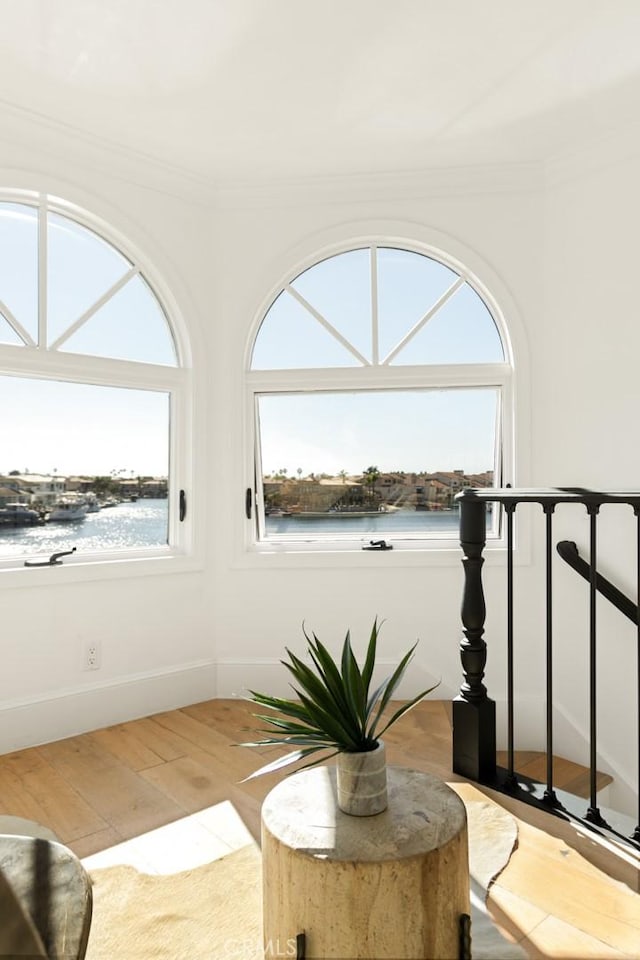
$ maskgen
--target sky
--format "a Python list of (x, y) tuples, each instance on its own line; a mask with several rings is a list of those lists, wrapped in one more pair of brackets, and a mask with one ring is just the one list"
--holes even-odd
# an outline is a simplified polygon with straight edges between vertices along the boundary
[[(371, 250), (365, 248), (326, 259), (297, 277), (276, 299), (259, 330), (252, 359), (252, 369), (334, 367), (358, 369), (367, 364), (388, 361), (390, 366), (504, 361), (504, 354), (497, 328), (486, 306), (476, 292), (445, 265), (423, 255), (389, 248), (378, 249), (375, 266), (377, 284), (372, 284)], [(499, 404), (496, 388), (479, 389), (431, 390), (291, 394), (258, 398), (263, 475), (287, 469), (289, 476), (345, 471), (356, 475), (372, 464), (382, 470), (429, 471), (462, 469), (471, 474), (494, 469), (496, 420)], [(318, 315), (335, 330), (334, 334), (318, 319)]]
[[(0, 474), (15, 470), (46, 474), (121, 475), (167, 476), (168, 472), (169, 410), (167, 393), (0, 375), (0, 409), (3, 413), (0, 431)], [(47, 287), (46, 308), (47, 342), (49, 346), (68, 333), (78, 319), (88, 314), (86, 322), (58, 345), (61, 352), (86, 353), (98, 356), (176, 365), (175, 349), (166, 319), (154, 295), (126, 258), (91, 231), (58, 214), (49, 214), (47, 234)], [(0, 202), (0, 343), (15, 344), (38, 340), (38, 224), (35, 208)], [(19, 335), (6, 318), (12, 319), (23, 336)], [(110, 290), (114, 293), (101, 304), (101, 299)]]
[[(426, 255), (380, 247), (375, 255), (366, 247), (328, 258), (303, 272), (276, 298), (261, 327), (253, 351), (252, 370), (323, 367), (360, 368), (386, 362), (392, 366), (503, 361), (502, 344), (493, 319), (479, 295), (452, 270)], [(169, 326), (159, 303), (132, 263), (94, 232), (57, 214), (48, 215), (46, 235), (46, 297), (38, 300), (38, 222), (35, 207), (0, 202), (0, 344), (36, 346), (39, 333), (39, 308), (44, 315), (48, 350), (170, 365), (178, 362)], [(263, 474), (287, 469), (289, 475), (346, 471), (356, 475), (372, 464), (383, 470), (428, 471), (462, 469), (469, 473), (492, 469), (498, 394), (494, 388), (467, 390), (412, 390), (294, 394), (263, 397), (258, 401)], [(19, 472), (100, 475), (168, 475), (169, 409), (167, 393), (0, 375), (0, 473)]]
[(0, 473), (5, 475), (14, 470), (42, 474), (107, 476), (114, 472), (122, 476), (168, 476), (168, 441), (169, 399), (167, 393), (9, 377), (0, 377), (0, 411), (19, 411), (19, 415), (3, 416), (0, 434)]
[(494, 388), (469, 390), (395, 391), (362, 394), (346, 393), (264, 396), (259, 399), (261, 444), (263, 453), (263, 475), (278, 472), (285, 468), (290, 476), (326, 473), (335, 475), (344, 470), (351, 475), (361, 474), (371, 464), (382, 471), (428, 472), (462, 469), (469, 474), (494, 469), (494, 446), (497, 392)]

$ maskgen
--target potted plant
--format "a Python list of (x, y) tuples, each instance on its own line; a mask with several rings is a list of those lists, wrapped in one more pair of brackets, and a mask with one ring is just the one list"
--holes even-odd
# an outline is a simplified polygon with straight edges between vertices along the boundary
[(314, 633), (311, 637), (303, 630), (311, 663), (307, 664), (287, 648), (288, 661), (280, 661), (293, 676), (292, 688), (297, 699), (284, 699), (250, 690), (250, 700), (272, 713), (253, 715), (270, 726), (257, 732), (268, 735), (261, 739), (241, 746), (288, 745), (297, 748), (255, 771), (248, 779), (276, 771), (321, 752), (323, 755), (304, 764), (300, 770), (337, 756), (337, 777), (338, 803), (342, 811), (356, 815), (372, 815), (386, 809), (386, 771), (384, 742), (380, 739), (387, 729), (438, 685), (426, 689), (387, 716), (385, 712), (412, 658), (417, 642), (403, 657), (393, 672), (371, 692), (380, 627), (376, 617), (370, 635), (364, 665), (360, 667), (352, 650), (349, 630), (344, 640), (340, 661), (336, 661)]

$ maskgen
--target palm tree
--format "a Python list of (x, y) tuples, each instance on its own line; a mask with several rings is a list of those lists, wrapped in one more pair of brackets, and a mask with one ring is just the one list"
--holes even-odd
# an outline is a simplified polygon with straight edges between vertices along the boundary
[(377, 466), (370, 466), (364, 470), (363, 475), (364, 483), (369, 487), (369, 498), (372, 503), (375, 496), (375, 485), (380, 476), (380, 472)]

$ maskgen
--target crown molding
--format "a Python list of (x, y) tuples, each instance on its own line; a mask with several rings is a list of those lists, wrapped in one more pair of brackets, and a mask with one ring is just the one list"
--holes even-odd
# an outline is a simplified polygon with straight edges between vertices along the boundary
[(507, 164), (435, 167), (416, 170), (381, 173), (364, 172), (324, 177), (305, 177), (276, 180), (256, 179), (219, 184), (216, 190), (217, 204), (223, 208), (249, 208), (279, 206), (295, 207), (302, 202), (314, 204), (367, 202), (373, 200), (408, 201), (433, 198), (527, 193), (536, 191), (544, 187), (544, 170), (540, 164)]
[(540, 189), (545, 184), (541, 164), (517, 163), (440, 166), (431, 168), (380, 173), (363, 172), (328, 176), (271, 178), (260, 176), (235, 181), (213, 176), (208, 177), (119, 143), (81, 130), (73, 126), (0, 100), (0, 142), (4, 143), (5, 167), (42, 173), (43, 159), (49, 158), (61, 165), (67, 174), (75, 168), (95, 170), (110, 179), (192, 203), (205, 204), (224, 209), (239, 209), (278, 206), (294, 207), (302, 202), (314, 204), (366, 202), (372, 200), (414, 200), (420, 198), (453, 197), (530, 192)]
[(587, 178), (616, 164), (636, 159), (640, 156), (640, 120), (617, 129), (606, 136), (550, 158), (544, 163), (544, 181), (547, 188), (554, 189)]
[(192, 203), (216, 202), (211, 182), (188, 170), (127, 146), (87, 132), (39, 113), (0, 100), (0, 141), (3, 145), (4, 166), (42, 173), (43, 157), (63, 165), (63, 170), (68, 174), (74, 167), (94, 170), (111, 179)]
[(65, 172), (95, 170), (109, 179), (190, 203), (205, 204), (223, 209), (294, 207), (300, 204), (352, 203), (517, 194), (538, 192), (562, 186), (606, 169), (615, 163), (636, 158), (640, 155), (640, 121), (625, 125), (608, 135), (540, 161), (448, 165), (374, 173), (369, 171), (336, 175), (274, 178), (258, 174), (254, 177), (238, 180), (204, 175), (87, 131), (0, 99), (0, 136), (6, 167), (42, 175), (44, 159), (49, 158), (61, 166)]

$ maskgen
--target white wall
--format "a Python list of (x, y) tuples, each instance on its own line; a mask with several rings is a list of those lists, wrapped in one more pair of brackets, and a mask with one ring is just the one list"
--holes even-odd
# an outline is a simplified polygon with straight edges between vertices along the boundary
[[(445, 563), (393, 555), (365, 554), (335, 562), (307, 557), (292, 562), (248, 560), (242, 550), (244, 472), (242, 369), (247, 340), (261, 303), (297, 259), (321, 248), (324, 243), (386, 227), (409, 238), (439, 237), (444, 248), (470, 263), (503, 304), (524, 367), (516, 433), (520, 484), (637, 485), (637, 455), (628, 440), (630, 412), (637, 411), (636, 360), (640, 336), (633, 312), (635, 275), (633, 163), (600, 170), (582, 179), (544, 185), (540, 170), (473, 170), (397, 180), (377, 179), (219, 192), (124, 155), (106, 156), (90, 143), (69, 143), (58, 130), (4, 131), (2, 183), (51, 191), (98, 213), (143, 249), (164, 276), (194, 333), (198, 384), (197, 481), (199, 485), (198, 526), (204, 545), (201, 568), (172, 577), (151, 576), (69, 584), (0, 589), (4, 668), (0, 677), (0, 748), (5, 750), (213, 696), (243, 692), (248, 686), (284, 689), (285, 673), (277, 664), (285, 645), (299, 644), (303, 619), (330, 645), (336, 645), (350, 626), (357, 645), (365, 643), (374, 615), (385, 618), (381, 655), (391, 660), (421, 638), (408, 690), (442, 677), (441, 696), (455, 695), (460, 679), (458, 652), (462, 570), (457, 552)], [(535, 533), (530, 554), (522, 556), (516, 575), (524, 619), (518, 642), (518, 692), (527, 716), (540, 717), (544, 615), (537, 602), (543, 579), (541, 537)], [(504, 699), (504, 624), (503, 571), (489, 562), (484, 570), (488, 603), (489, 685), (496, 700)], [(559, 657), (558, 675), (573, 676), (575, 656), (583, 682), (582, 637), (576, 639), (574, 602), (582, 599), (582, 585), (562, 576), (567, 598), (558, 602), (558, 635), (566, 636), (568, 654)], [(81, 672), (81, 642), (88, 634), (102, 639), (104, 664), (98, 676)], [(560, 708), (584, 730), (580, 706), (570, 696)], [(523, 745), (542, 747), (542, 734), (522, 724)], [(611, 621), (611, 644), (628, 645), (627, 628)], [(618, 678), (603, 671), (609, 699), (618, 698)], [(217, 504), (207, 494), (212, 488), (220, 493)]]
[[(3, 668), (0, 672), (0, 750), (5, 751), (215, 695), (215, 642), (209, 574), (202, 569), (173, 576), (133, 576), (96, 580), (89, 574), (80, 582), (72, 581), (61, 567), (50, 572), (64, 574), (55, 587), (44, 583), (40, 570), (27, 585), (15, 586), (15, 573), (9, 586), (0, 578), (0, 614)], [(211, 321), (207, 277), (210, 264), (211, 214), (184, 192), (178, 197), (166, 187), (165, 173), (114, 155), (109, 162), (102, 151), (89, 142), (73, 142), (51, 129), (13, 129), (9, 123), (0, 140), (1, 181), (4, 186), (47, 191), (86, 208), (109, 223), (145, 254), (150, 265), (166, 282), (192, 332), (195, 356), (203, 357), (205, 338), (204, 324)], [(82, 649), (87, 637), (102, 642), (102, 670), (90, 673), (82, 671)], [(205, 472), (207, 396), (203, 396), (198, 415), (197, 473)]]
[[(640, 326), (638, 322), (638, 253), (637, 232), (640, 204), (637, 176), (640, 141), (627, 135), (603, 145), (596, 151), (550, 168), (545, 221), (545, 308), (536, 324), (538, 336), (531, 336), (533, 369), (540, 371), (541, 379), (534, 385), (536, 414), (532, 439), (535, 482), (585, 486), (595, 489), (639, 489), (640, 480), (636, 425), (640, 404), (638, 357), (640, 353)], [(599, 766), (615, 774), (610, 805), (624, 808), (637, 788), (637, 629), (602, 598), (597, 604), (599, 709), (598, 720)], [(587, 760), (586, 745), (575, 732), (587, 729), (588, 649), (587, 584), (566, 568), (556, 571), (559, 715), (557, 752)], [(598, 568), (617, 585), (636, 600), (636, 527), (631, 507), (603, 507), (598, 534)], [(589, 533), (584, 511), (575, 511), (565, 519), (558, 518), (558, 537), (576, 541), (582, 555), (589, 557)]]

